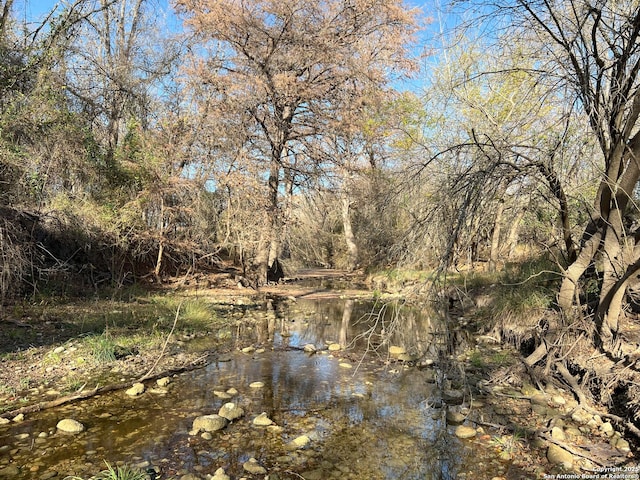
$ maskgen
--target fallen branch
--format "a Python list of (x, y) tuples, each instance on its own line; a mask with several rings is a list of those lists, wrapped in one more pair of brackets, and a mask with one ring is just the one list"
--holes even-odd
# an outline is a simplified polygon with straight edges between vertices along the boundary
[[(37, 412), (53, 408), (76, 401), (90, 398), (96, 395), (129, 388), (134, 381), (127, 381), (101, 387), (97, 386), (94, 389), (58, 398), (54, 400), (41, 402), (20, 408), (0, 414), (0, 418), (12, 418), (20, 414), (25, 414)], [(164, 371), (145, 379), (148, 380), (154, 380), (165, 376), (169, 376), (199, 368), (206, 364), (209, 354), (205, 354), (184, 366)]]

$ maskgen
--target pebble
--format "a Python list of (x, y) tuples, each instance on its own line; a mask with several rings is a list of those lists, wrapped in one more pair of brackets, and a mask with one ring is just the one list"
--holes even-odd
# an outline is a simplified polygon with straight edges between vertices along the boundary
[(342, 368), (349, 369), (353, 368), (351, 364), (349, 363), (344, 362), (340, 362), (339, 365)]
[(262, 388), (264, 387), (264, 383), (260, 381), (256, 381), (249, 384), (249, 387), (252, 388)]
[(16, 423), (20, 423), (20, 422), (24, 421), (25, 416), (22, 413), (17, 415), (11, 420)]
[(338, 351), (342, 349), (341, 345), (337, 343), (332, 343), (328, 345), (328, 350), (331, 351)]

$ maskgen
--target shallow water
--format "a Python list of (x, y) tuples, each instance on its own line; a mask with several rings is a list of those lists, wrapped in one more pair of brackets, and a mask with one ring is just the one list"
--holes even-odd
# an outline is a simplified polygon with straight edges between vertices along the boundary
[[(0, 469), (12, 464), (21, 468), (15, 479), (47, 478), (54, 473), (61, 478), (67, 475), (91, 476), (105, 467), (103, 461), (126, 463), (162, 471), (160, 479), (192, 472), (203, 478), (222, 466), (231, 477), (259, 478), (243, 472), (242, 464), (252, 457), (278, 478), (429, 479), (463, 478), (467, 471), (475, 478), (489, 478), (500, 473), (501, 467), (479, 443), (458, 440), (444, 419), (444, 410), (433, 407), (444, 373), (430, 368), (421, 370), (392, 360), (386, 353), (389, 343), (402, 345), (417, 358), (431, 357), (437, 361), (468, 340), (463, 333), (447, 334), (440, 320), (419, 310), (398, 310), (387, 307), (381, 315), (377, 306), (342, 299), (301, 302), (289, 307), (268, 302), (266, 310), (236, 327), (238, 347), (254, 345), (265, 349), (247, 353), (235, 352), (202, 369), (175, 376), (165, 394), (149, 391), (134, 399), (119, 391), (76, 404), (28, 416), (24, 423), (0, 428)], [(245, 415), (208, 439), (189, 435), (193, 419), (199, 415), (215, 413), (228, 400), (241, 404)], [(54, 429), (58, 419), (71, 417), (85, 424), (87, 430), (77, 435), (62, 434)], [(282, 430), (252, 426), (252, 419), (264, 411)], [(290, 450), (286, 444), (302, 434), (310, 438), (310, 444), (301, 450)], [(214, 392), (234, 388), (239, 392), (232, 400), (220, 399)], [(328, 342), (338, 342), (349, 349), (331, 354), (326, 349)], [(403, 333), (386, 336), (394, 321), (404, 323)], [(312, 355), (301, 351), (304, 344), (314, 344), (320, 351)], [(262, 388), (251, 388), (251, 382), (264, 382)], [(205, 348), (205, 338), (191, 348)]]

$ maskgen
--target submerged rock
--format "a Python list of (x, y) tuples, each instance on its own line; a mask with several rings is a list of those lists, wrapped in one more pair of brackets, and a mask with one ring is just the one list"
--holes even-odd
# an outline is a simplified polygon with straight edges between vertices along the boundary
[(310, 442), (310, 438), (306, 435), (301, 435), (288, 443), (286, 447), (290, 450), (295, 450), (303, 448), (309, 444)]
[(228, 421), (227, 419), (216, 414), (206, 415), (198, 417), (194, 420), (191, 432), (189, 433), (192, 435), (197, 435), (200, 431), (209, 432), (214, 432), (222, 429), (226, 427)]
[(330, 343), (328, 346), (328, 350), (331, 351), (338, 351), (342, 349), (341, 345), (338, 343)]
[(219, 410), (218, 415), (225, 418), (230, 421), (236, 420), (244, 415), (244, 410), (233, 402), (228, 402), (223, 405)]
[(83, 424), (73, 419), (66, 418), (66, 419), (61, 420), (57, 423), (56, 428), (61, 431), (68, 433), (78, 433), (83, 432), (85, 428)]
[(254, 382), (250, 383), (249, 387), (252, 388), (262, 388), (264, 387), (264, 383), (259, 381)]
[(257, 475), (266, 474), (267, 470), (262, 466), (258, 462), (255, 458), (251, 458), (243, 464), (243, 468), (246, 472)]

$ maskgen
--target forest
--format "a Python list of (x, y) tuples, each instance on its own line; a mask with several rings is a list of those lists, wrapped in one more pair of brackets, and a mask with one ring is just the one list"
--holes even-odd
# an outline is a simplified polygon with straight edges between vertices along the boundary
[(174, 278), (192, 278), (231, 269), (240, 285), (257, 290), (306, 268), (335, 269), (372, 276), (429, 272), (413, 283), (411, 295), (444, 297), (451, 305), (465, 294), (458, 278), (491, 278), (501, 303), (493, 301), (485, 331), (518, 348), (531, 379), (556, 378), (581, 401), (610, 406), (620, 425), (640, 439), (640, 316), (640, 3), (636, 0), (511, 0), (503, 2), (463, 1), (437, 5), (391, 0), (173, 0), (66, 0), (39, 11), (30, 0), (0, 0), (0, 298), (5, 318), (12, 302), (44, 295), (90, 295), (103, 288), (123, 288), (134, 284), (161, 285)]

